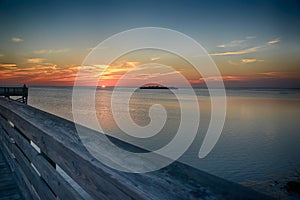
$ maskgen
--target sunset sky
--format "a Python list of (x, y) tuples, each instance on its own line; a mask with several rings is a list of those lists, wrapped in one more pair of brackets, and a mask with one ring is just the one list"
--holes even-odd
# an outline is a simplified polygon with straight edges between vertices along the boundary
[[(231, 87), (277, 87), (300, 88), (300, 2), (295, 0), (275, 1), (254, 0), (250, 1), (168, 1), (164, 0), (158, 1), (89, 1), (42, 1), (0, 0), (0, 86), (6, 85), (10, 86), (26, 84), (30, 86), (40, 85), (59, 86), (72, 86), (78, 69), (89, 52), (102, 41), (114, 34), (130, 29), (140, 27), (163, 27), (179, 31), (195, 39), (206, 49), (218, 66), (226, 86)], [(163, 60), (173, 67), (186, 68), (185, 63), (178, 61), (166, 54), (153, 51), (148, 51), (134, 55), (125, 57), (115, 62), (117, 66), (111, 66), (105, 73), (108, 78), (104, 85), (113, 85), (120, 75), (117, 69), (123, 73), (125, 69), (129, 69), (142, 62)], [(187, 67), (186, 77), (194, 84), (201, 84), (201, 78), (193, 76), (192, 69)]]

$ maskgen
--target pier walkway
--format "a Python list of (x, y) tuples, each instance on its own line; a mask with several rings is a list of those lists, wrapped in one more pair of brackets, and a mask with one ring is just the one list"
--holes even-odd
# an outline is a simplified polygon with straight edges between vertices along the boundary
[(10, 168), (4, 157), (0, 147), (0, 200), (19, 200), (23, 199), (20, 191), (17, 185), (17, 183), (14, 177), (13, 173)]

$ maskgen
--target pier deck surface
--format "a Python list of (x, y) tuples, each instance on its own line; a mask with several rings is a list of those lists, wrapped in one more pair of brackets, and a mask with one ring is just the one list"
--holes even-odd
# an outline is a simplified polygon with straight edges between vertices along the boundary
[(19, 200), (23, 199), (20, 191), (14, 178), (13, 173), (9, 167), (3, 155), (0, 148), (0, 200)]

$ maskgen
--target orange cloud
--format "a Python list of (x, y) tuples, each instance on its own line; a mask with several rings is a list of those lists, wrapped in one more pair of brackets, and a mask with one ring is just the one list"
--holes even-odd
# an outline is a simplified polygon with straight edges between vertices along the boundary
[(226, 75), (224, 76), (213, 76), (205, 78), (200, 78), (199, 80), (201, 81), (199, 82), (204, 81), (238, 81), (245, 80), (245, 77), (244, 76), (232, 75)]
[(140, 63), (139, 62), (135, 62), (129, 61), (124, 64), (126, 65), (130, 65), (128, 66), (134, 67), (138, 66)]
[[(73, 85), (75, 78), (76, 78), (78, 66), (72, 65), (64, 67), (60, 66), (50, 63), (36, 63), (35, 64), (36, 60), (26, 65), (25, 64), (20, 67), (7, 67), (0, 70), (1, 81), (0, 82), (1, 85), (19, 85), (25, 83), (29, 85)], [(8, 66), (13, 66), (12, 64)]]
[(0, 63), (0, 67), (15, 67), (18, 66), (14, 63)]
[(271, 71), (273, 72), (268, 72), (258, 73), (259, 76), (267, 78), (299, 78), (300, 80), (300, 72), (277, 72)]

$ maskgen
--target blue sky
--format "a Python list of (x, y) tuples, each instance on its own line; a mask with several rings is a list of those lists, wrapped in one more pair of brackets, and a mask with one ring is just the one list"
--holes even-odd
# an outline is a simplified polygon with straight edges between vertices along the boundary
[[(133, 28), (149, 26), (161, 27), (173, 29), (186, 34), (198, 41), (212, 56), (224, 76), (239, 76), (244, 77), (264, 73), (275, 74), (282, 73), (285, 77), (293, 73), (292, 81), (285, 86), (299, 87), (299, 67), (300, 61), (299, 57), (300, 29), (300, 4), (296, 1), (196, 1), (102, 1), (37, 1), (1, 0), (0, 5), (0, 60), (3, 77), (10, 73), (12, 74), (21, 69), (32, 73), (35, 64), (40, 64), (39, 61), (57, 66), (57, 70), (71, 66), (79, 65), (92, 47), (113, 34)], [(11, 75), (7, 82), (1, 81), (2, 85), (14, 84)], [(5, 68), (5, 64), (15, 64), (14, 70)], [(40, 65), (35, 65), (37, 72)], [(24, 77), (23, 81), (31, 81)], [(225, 52), (238, 52), (229, 54)]]

